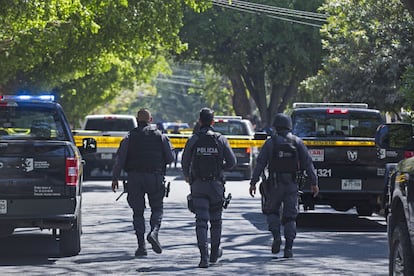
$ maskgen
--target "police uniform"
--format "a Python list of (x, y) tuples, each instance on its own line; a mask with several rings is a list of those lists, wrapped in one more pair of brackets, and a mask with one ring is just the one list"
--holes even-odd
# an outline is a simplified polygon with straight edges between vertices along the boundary
[(200, 250), (201, 256), (199, 267), (208, 267), (208, 221), (211, 226), (210, 230), (211, 246), (210, 262), (216, 262), (222, 253), (220, 245), (222, 226), (222, 209), (224, 197), (224, 180), (223, 169), (235, 167), (236, 162), (236, 158), (226, 138), (221, 135), (217, 135), (217, 142), (219, 154), (222, 165), (218, 176), (210, 179), (206, 178), (202, 179), (193, 174), (192, 169), (193, 151), (200, 134), (204, 134), (215, 130), (210, 126), (203, 125), (186, 143), (182, 156), (182, 169), (185, 177), (190, 179), (190, 186), (191, 194), (196, 220), (196, 228), (197, 244)]
[(138, 248), (136, 252), (136, 256), (146, 255), (144, 236), (145, 230), (144, 210), (146, 206), (145, 203), (145, 194), (147, 194), (151, 212), (150, 222), (151, 230), (146, 239), (152, 244), (153, 250), (157, 253), (161, 253), (161, 247), (158, 241), (158, 231), (160, 227), (163, 214), (163, 198), (165, 193), (164, 178), (166, 165), (170, 163), (174, 160), (171, 144), (168, 137), (156, 129), (153, 129), (148, 122), (140, 121), (137, 128), (131, 130), (127, 136), (121, 141), (120, 146), (117, 152), (115, 163), (113, 169), (113, 180), (118, 180), (122, 169), (127, 172), (127, 200), (129, 205), (133, 211), (133, 225), (138, 241)]
[[(297, 205), (298, 203), (298, 186), (294, 174), (290, 173), (277, 173), (274, 180), (267, 182), (267, 184), (262, 183), (263, 187), (261, 187), (262, 197), (262, 212), (267, 216), (268, 229), (272, 232), (274, 239), (272, 246), (272, 253), (279, 253), (281, 241), (280, 234), (280, 228), (282, 223), (284, 226), (285, 248), (284, 257), (292, 257), (292, 250), (293, 242), (296, 236), (296, 219), (298, 211)], [(312, 185), (317, 186), (318, 182), (314, 167), (306, 146), (300, 138), (290, 133), (291, 125), (288, 125), (290, 129), (277, 130), (277, 136), (272, 139), (268, 139), (264, 144), (259, 153), (250, 184), (254, 188), (264, 170), (271, 163), (273, 150), (275, 144), (290, 142), (297, 148), (300, 169), (305, 171)], [(280, 218), (280, 207), (283, 202), (283, 222)]]

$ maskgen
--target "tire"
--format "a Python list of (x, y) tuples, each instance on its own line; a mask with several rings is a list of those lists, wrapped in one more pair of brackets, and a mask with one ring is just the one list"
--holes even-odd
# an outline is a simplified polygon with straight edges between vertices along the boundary
[(356, 209), (359, 216), (371, 216), (373, 212), (373, 208), (369, 206), (363, 205), (361, 206), (356, 206)]
[(252, 176), (252, 167), (248, 167), (244, 172), (244, 176), (243, 174), (244, 180), (250, 180)]
[(60, 251), (61, 255), (66, 257), (69, 256), (73, 256), (78, 255), (81, 249), (81, 218), (79, 215), (78, 218), (75, 224), (71, 229), (65, 230), (61, 230), (60, 233)]
[(391, 238), (389, 258), (389, 275), (414, 275), (414, 257), (412, 252), (411, 247), (408, 230), (404, 223), (399, 223), (395, 228), (392, 234)]

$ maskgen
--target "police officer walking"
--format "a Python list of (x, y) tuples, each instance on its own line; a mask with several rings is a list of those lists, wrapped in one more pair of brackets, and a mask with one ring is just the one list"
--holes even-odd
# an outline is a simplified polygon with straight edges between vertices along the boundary
[(174, 159), (172, 152), (172, 147), (168, 137), (150, 125), (152, 118), (149, 109), (140, 109), (137, 114), (138, 127), (131, 130), (128, 134), (121, 142), (116, 155), (112, 178), (112, 190), (115, 192), (118, 188), (118, 181), (122, 168), (127, 172), (127, 200), (129, 205), (133, 211), (133, 224), (138, 243), (138, 248), (135, 253), (135, 256), (147, 256), (144, 237), (145, 231), (145, 221), (144, 217), (145, 201), (145, 194), (147, 194), (148, 199), (151, 210), (150, 224), (151, 230), (147, 236), (147, 239), (156, 253), (160, 254), (162, 249), (158, 239), (158, 234), (160, 227), (163, 214), (163, 200), (165, 193), (164, 177), (167, 164), (171, 163)]
[[(280, 228), (283, 223), (284, 229), (285, 244), (283, 257), (288, 258), (293, 257), (292, 248), (294, 240), (296, 236), (296, 224), (298, 197), (298, 183), (296, 183), (296, 174), (300, 171), (305, 171), (310, 181), (312, 194), (316, 197), (319, 192), (318, 182), (314, 167), (310, 156), (306, 147), (301, 139), (291, 133), (292, 125), (291, 118), (281, 113), (275, 116), (273, 125), (277, 133), (266, 141), (261, 150), (257, 159), (257, 164), (254, 170), (250, 184), (249, 192), (252, 197), (256, 194), (256, 184), (267, 166), (268, 179), (261, 184), (260, 191), (262, 195), (262, 211), (267, 216), (268, 229), (273, 234), (272, 253), (276, 254), (280, 252), (281, 240)], [(283, 202), (283, 216), (281, 221), (280, 214), (280, 207)]]
[[(182, 168), (185, 179), (190, 185), (191, 194), (196, 220), (196, 229), (197, 243), (201, 256), (199, 266), (201, 268), (207, 268), (209, 263), (215, 263), (222, 254), (222, 250), (220, 246), (222, 227), (222, 211), (224, 199), (224, 180), (223, 169), (235, 167), (236, 162), (236, 158), (226, 138), (218, 133), (212, 127), (214, 115), (213, 111), (208, 108), (202, 108), (199, 114), (199, 121), (200, 127), (186, 143), (182, 156)], [(208, 222), (210, 222), (210, 232), (211, 250), (209, 257), (208, 244)]]

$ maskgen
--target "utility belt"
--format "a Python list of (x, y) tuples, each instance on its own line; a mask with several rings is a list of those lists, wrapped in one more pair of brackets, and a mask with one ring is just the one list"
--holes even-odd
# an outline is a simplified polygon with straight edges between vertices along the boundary
[(125, 171), (128, 173), (132, 172), (135, 173), (144, 173), (157, 174), (161, 174), (164, 172), (160, 169), (154, 169), (144, 168), (140, 168), (138, 169), (129, 169)]
[(203, 181), (224, 181), (223, 176), (213, 176), (203, 177), (193, 176), (192, 179), (192, 181), (200, 180)]

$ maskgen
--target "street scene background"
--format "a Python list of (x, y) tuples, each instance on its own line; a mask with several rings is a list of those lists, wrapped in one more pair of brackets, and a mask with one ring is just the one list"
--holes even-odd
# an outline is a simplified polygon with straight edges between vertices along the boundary
[[(283, 250), (277, 255), (271, 255), (271, 234), (267, 230), (266, 220), (261, 211), (259, 193), (252, 199), (248, 193), (249, 181), (233, 179), (226, 182), (226, 194), (231, 193), (233, 198), (229, 206), (223, 213), (223, 228), (222, 245), (224, 253), (218, 263), (206, 269), (198, 269), (199, 253), (196, 244), (194, 215), (187, 209), (186, 197), (189, 192), (188, 184), (184, 182), (181, 172), (177, 169), (169, 169), (166, 180), (171, 183), (171, 192), (164, 204), (164, 217), (159, 238), (163, 248), (162, 254), (155, 254), (147, 244), (148, 256), (143, 258), (134, 258), (137, 245), (132, 225), (132, 213), (126, 201), (126, 195), (115, 201), (121, 192), (113, 193), (110, 188), (111, 184), (109, 180), (86, 181), (83, 187), (83, 223), (82, 250), (78, 256), (64, 258), (59, 256), (58, 244), (52, 237), (49, 230), (19, 230), (11, 237), (0, 239), (0, 274), (5, 275), (17, 274), (22, 275), (55, 275), (59, 274), (82, 275), (216, 275), (388, 275), (388, 251), (385, 219), (377, 215), (366, 217), (358, 217), (354, 209), (347, 212), (337, 212), (325, 206), (317, 206), (314, 211), (301, 212), (298, 221), (298, 233), (294, 246), (294, 259), (282, 259)], [(148, 207), (145, 214), (147, 219), (147, 230), (150, 212)]]

